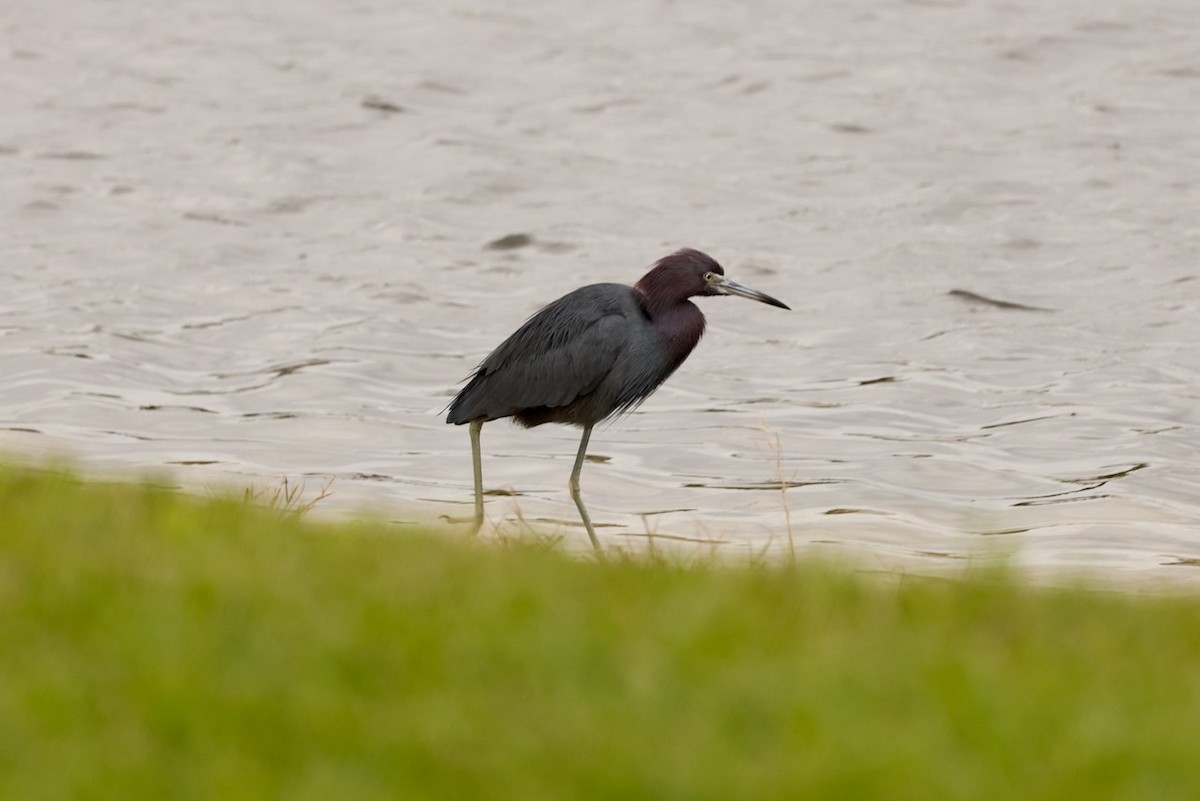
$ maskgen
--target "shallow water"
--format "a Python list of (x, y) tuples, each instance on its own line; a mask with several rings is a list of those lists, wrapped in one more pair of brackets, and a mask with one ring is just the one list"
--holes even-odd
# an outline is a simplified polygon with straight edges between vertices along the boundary
[[(472, 490), (466, 429), (446, 427), (438, 415), (474, 364), (537, 307), (584, 282), (636, 280), (651, 261), (684, 244), (710, 251), (734, 278), (790, 302), (791, 314), (737, 299), (703, 299), (710, 332), (684, 367), (636, 413), (595, 431), (583, 492), (607, 542), (633, 548), (679, 536), (725, 553), (778, 553), (796, 545), (931, 567), (1000, 552), (1036, 569), (1065, 567), (1163, 583), (1200, 582), (1200, 313), (1200, 116), (1200, 6), (1188, 1), (1050, 4), (938, 2), (760, 3), (705, 9), (654, 3), (527, 3), (512, 13), (484, 3), (280, 2), (83, 3), (18, 0), (7, 13), (0, 86), (0, 216), (0, 450), (21, 454), (65, 453), (98, 470), (165, 469), (187, 487), (335, 476), (334, 513), (368, 505), (407, 521), (469, 516)], [(565, 489), (578, 432), (550, 425), (529, 432), (496, 422), (483, 428), (490, 531), (515, 532), (527, 523), (561, 532), (573, 548), (587, 544)]]

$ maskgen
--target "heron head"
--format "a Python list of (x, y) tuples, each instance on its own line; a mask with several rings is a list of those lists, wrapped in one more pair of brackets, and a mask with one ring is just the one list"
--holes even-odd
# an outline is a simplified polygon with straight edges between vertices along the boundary
[(695, 296), (736, 295), (786, 309), (790, 308), (771, 296), (736, 283), (725, 277), (723, 268), (715, 259), (697, 250), (686, 248), (677, 251), (659, 260), (636, 285), (652, 308), (669, 306)]

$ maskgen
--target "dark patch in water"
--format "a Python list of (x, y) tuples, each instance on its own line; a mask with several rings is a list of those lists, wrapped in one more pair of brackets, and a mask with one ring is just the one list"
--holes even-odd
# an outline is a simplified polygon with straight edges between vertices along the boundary
[(1147, 468), (1149, 464), (1145, 462), (1141, 462), (1111, 473), (1103, 474), (1098, 476), (1072, 479), (1061, 479), (1066, 483), (1088, 483), (1099, 482), (1102, 484), (1112, 479), (1125, 477), (1137, 471)]
[(980, 426), (980, 430), (993, 429), (1044, 420), (1057, 418), (1059, 415), (1045, 415), (1036, 417), (1029, 418), (999, 423), (989, 424)]
[(62, 152), (50, 152), (39, 154), (38, 158), (45, 159), (86, 161), (87, 160), (102, 160), (107, 158), (106, 156), (88, 151), (64, 151)]
[(1079, 496), (1069, 497), (1057, 497), (1019, 502), (1012, 504), (1015, 507), (1046, 505), (1075, 502), (1092, 500), (1110, 497), (1107, 493), (1098, 495)]
[(499, 238), (488, 243), (485, 248), (491, 250), (511, 250), (526, 247), (532, 244), (534, 240), (531, 235), (524, 233), (514, 233)]
[(983, 305), (1009, 310), (1044, 312), (1051, 312), (1055, 310), (1049, 308), (1039, 307), (991, 298), (971, 291), (959, 289), (949, 290), (948, 295), (974, 304)]
[(154, 437), (112, 430), (102, 430), (101, 433), (120, 437), (126, 437), (141, 441), (155, 441)]
[(232, 323), (255, 319), (265, 315), (279, 313), (296, 310), (303, 307), (293, 305), (289, 305), (244, 315), (225, 317), (213, 320), (183, 324), (181, 328), (186, 330), (193, 329), (203, 329), (221, 326)]
[(229, 226), (242, 227), (247, 227), (247, 223), (223, 217), (214, 213), (200, 212), (186, 212), (181, 216), (187, 220), (203, 222)]
[(1154, 435), (1182, 429), (1183, 426), (1175, 425), (1159, 428), (1140, 428), (1136, 427), (1129, 430), (1139, 434)]
[(1031, 250), (1040, 247), (1041, 243), (1036, 240), (1024, 237), (1018, 237), (1004, 243), (1002, 247), (1015, 250)]
[(313, 358), (303, 361), (270, 368), (267, 370), (272, 373), (277, 377), (287, 376), (309, 367), (328, 365), (332, 362), (327, 359), (317, 358)]
[(686, 488), (700, 488), (759, 491), (765, 490), (772, 491), (808, 486), (845, 483), (837, 478), (811, 481), (776, 481), (752, 483), (738, 485), (728, 484), (711, 484), (699, 482), (687, 483), (682, 486)]
[(375, 95), (372, 95), (365, 98), (360, 102), (363, 108), (384, 112), (386, 114), (396, 114), (405, 113), (409, 110), (402, 106)]
[(193, 406), (166, 406), (155, 404), (149, 404), (138, 407), (142, 411), (157, 411), (169, 409), (191, 411), (209, 414), (216, 414), (217, 412), (203, 407)]
[(917, 555), (929, 557), (951, 559), (963, 559), (967, 558), (966, 555), (948, 552), (927, 550), (920, 550), (915, 552)]
[(1200, 67), (1190, 66), (1184, 66), (1186, 67), (1170, 68), (1161, 70), (1160, 73), (1171, 77), (1194, 78), (1200, 77)]
[[(86, 353), (57, 348), (49, 348), (44, 351), (50, 355), (63, 356), (85, 359), (92, 359), (93, 357)], [(82, 348), (87, 346), (78, 346)]]

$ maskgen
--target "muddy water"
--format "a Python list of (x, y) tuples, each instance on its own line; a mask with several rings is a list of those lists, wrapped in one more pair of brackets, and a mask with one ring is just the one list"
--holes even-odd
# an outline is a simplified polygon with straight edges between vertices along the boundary
[[(710, 331), (684, 368), (637, 413), (596, 431), (583, 485), (604, 538), (633, 549), (679, 537), (728, 553), (785, 553), (788, 543), (890, 565), (899, 560), (933, 569), (1000, 551), (1038, 569), (1064, 566), (1161, 583), (1200, 582), (1200, 226), (1200, 6), (1189, 0), (1090, 2), (760, 2), (717, 7), (645, 2), (522, 4), (513, 11), (480, 2), (173, 2), (12, 0), (0, 31), (0, 450), (25, 455), (63, 453), (98, 471), (166, 470), (185, 487), (335, 476), (334, 513), (367, 505), (408, 521), (470, 514), (467, 431), (445, 426), (438, 414), (479, 358), (543, 303), (584, 282), (636, 280), (649, 262), (683, 244), (711, 251), (733, 277), (790, 302), (791, 314), (733, 298), (702, 300)], [(490, 532), (514, 532), (527, 522), (585, 544), (564, 487), (578, 433), (551, 425), (528, 432), (498, 422), (483, 429)]]

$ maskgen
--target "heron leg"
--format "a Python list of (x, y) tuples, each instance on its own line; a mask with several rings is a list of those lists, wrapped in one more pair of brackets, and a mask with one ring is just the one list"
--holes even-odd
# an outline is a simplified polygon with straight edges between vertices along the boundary
[(584, 427), (576, 459), (569, 481), (569, 488), (570, 494), (578, 509), (594, 549), (598, 552), (603, 552), (594, 530), (580, 492), (579, 478), (584, 460), (592, 428), (590, 424)]
[(480, 419), (470, 421), (470, 433), (473, 465), (474, 487), (474, 510), (475, 514), (473, 527), (471, 532), (472, 536), (477, 535), (482, 526), (484, 517), (483, 510), (482, 469), (481, 459), (480, 432), (484, 421)]

